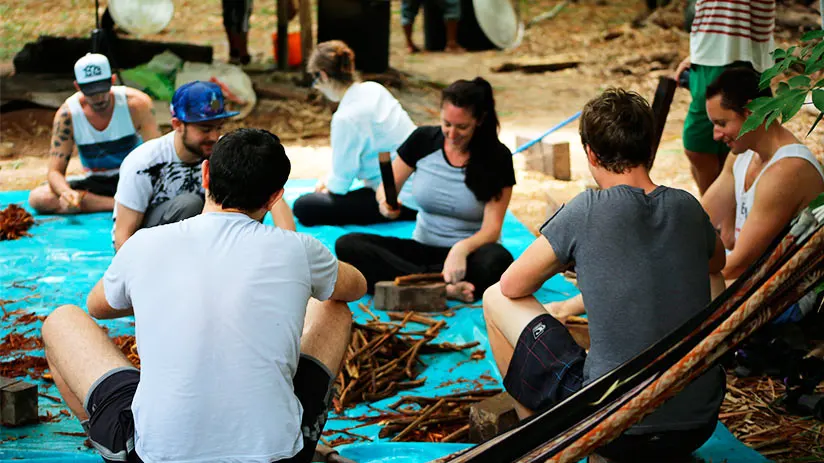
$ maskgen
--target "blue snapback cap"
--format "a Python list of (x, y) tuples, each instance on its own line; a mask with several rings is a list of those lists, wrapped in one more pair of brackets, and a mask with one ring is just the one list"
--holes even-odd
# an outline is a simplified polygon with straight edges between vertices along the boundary
[(186, 123), (195, 123), (228, 118), (237, 115), (240, 111), (226, 111), (223, 95), (220, 86), (212, 82), (194, 81), (183, 85), (175, 91), (170, 108), (172, 116)]

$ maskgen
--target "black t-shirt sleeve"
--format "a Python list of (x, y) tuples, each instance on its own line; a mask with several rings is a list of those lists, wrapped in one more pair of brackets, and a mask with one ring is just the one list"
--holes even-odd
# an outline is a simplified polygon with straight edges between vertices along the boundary
[(443, 137), (442, 132), (439, 126), (423, 126), (416, 129), (409, 136), (399, 147), (397, 151), (399, 156), (405, 163), (414, 168), (419, 160), (437, 151), (443, 147)]

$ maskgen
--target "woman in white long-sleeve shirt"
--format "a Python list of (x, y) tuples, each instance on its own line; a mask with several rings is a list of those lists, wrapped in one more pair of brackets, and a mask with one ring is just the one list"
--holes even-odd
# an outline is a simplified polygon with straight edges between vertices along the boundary
[[(394, 158), (396, 150), (416, 128), (406, 112), (386, 88), (375, 82), (360, 82), (355, 71), (353, 51), (342, 41), (327, 41), (319, 44), (310, 57), (308, 67), (314, 78), (314, 87), (323, 93), (327, 99), (340, 103), (331, 121), (332, 170), (326, 179), (319, 181), (314, 192), (298, 198), (294, 205), (294, 214), (303, 225), (371, 224), (389, 221), (379, 211), (375, 190), (381, 183), (378, 155), (382, 152), (390, 152)], [(404, 205), (399, 220), (414, 220), (417, 212), (410, 206), (408, 187), (399, 193), (399, 200)], [(363, 181), (364, 187), (352, 190), (352, 185), (357, 180)]]

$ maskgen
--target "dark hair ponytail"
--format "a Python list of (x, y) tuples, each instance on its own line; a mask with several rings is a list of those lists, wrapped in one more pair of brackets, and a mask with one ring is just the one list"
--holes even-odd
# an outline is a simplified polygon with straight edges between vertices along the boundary
[(491, 84), (481, 77), (477, 77), (471, 81), (459, 80), (454, 82), (443, 90), (441, 106), (446, 102), (470, 112), (479, 123), (468, 145), (469, 160), (465, 167), (466, 171), (465, 182), (467, 186), (474, 194), (479, 201), (485, 202), (500, 198), (504, 180), (500, 173), (501, 162), (511, 162), (511, 159), (502, 159), (504, 155), (509, 155), (507, 150), (501, 150), (502, 143), (498, 140), (499, 121), (495, 108), (495, 103)]

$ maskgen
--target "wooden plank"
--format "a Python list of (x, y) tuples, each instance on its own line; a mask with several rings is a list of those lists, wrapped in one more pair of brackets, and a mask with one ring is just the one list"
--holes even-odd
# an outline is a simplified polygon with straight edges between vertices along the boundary
[(428, 312), (437, 312), (446, 310), (446, 284), (442, 282), (430, 283), (416, 285), (400, 286), (395, 285), (393, 281), (382, 281), (375, 284), (374, 305), (376, 309), (395, 311), (394, 310)]

